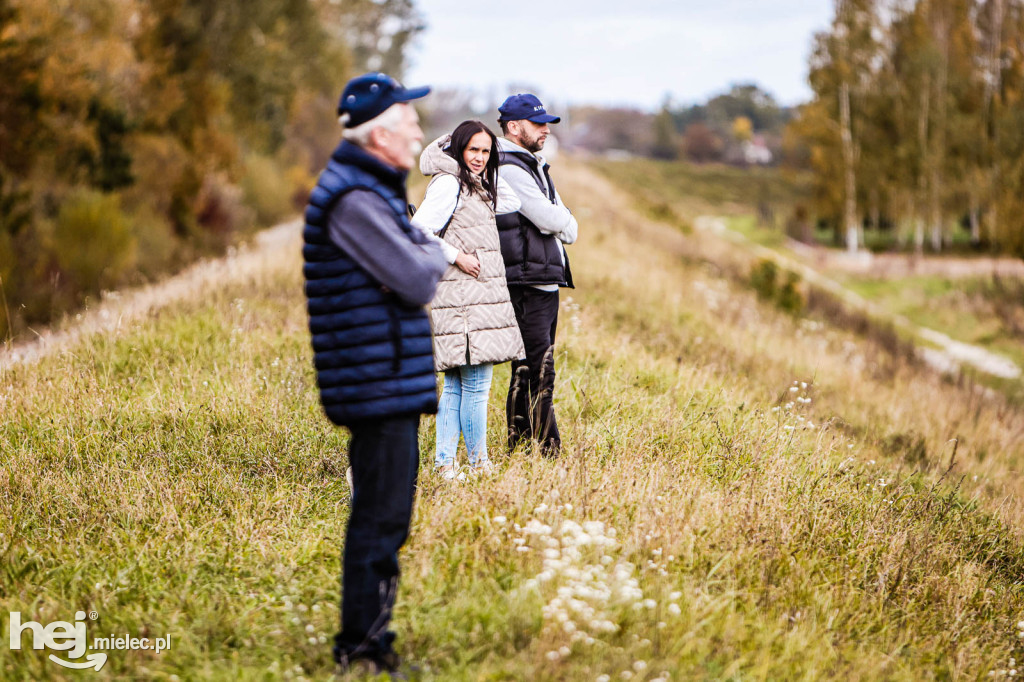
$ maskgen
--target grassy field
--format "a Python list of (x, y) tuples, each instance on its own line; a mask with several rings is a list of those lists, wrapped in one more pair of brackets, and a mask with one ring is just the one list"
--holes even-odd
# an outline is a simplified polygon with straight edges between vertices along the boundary
[[(808, 185), (806, 176), (771, 168), (740, 169), (714, 165), (701, 166), (683, 162), (664, 162), (640, 159), (600, 164), (600, 172), (633, 194), (638, 209), (643, 215), (685, 228), (699, 215), (720, 216), (728, 228), (756, 244), (802, 260), (790, 251), (782, 225), (797, 204), (807, 203)], [(1024, 281), (1011, 277), (996, 278), (989, 275), (947, 277), (924, 275), (882, 277), (825, 266), (822, 273), (894, 316), (902, 316), (914, 324), (941, 332), (958, 341), (974, 345), (1010, 359), (1019, 366), (1024, 366)], [(1019, 401), (1024, 394), (1021, 382), (979, 375), (979, 380)], [(727, 263), (734, 278), (745, 279), (749, 266), (741, 255), (717, 253), (711, 259), (713, 263)], [(766, 225), (757, 216), (761, 201), (774, 211)], [(819, 243), (827, 245), (832, 240), (827, 234), (818, 233)], [(874, 239), (879, 236), (868, 230), (868, 237)]]
[(686, 162), (669, 162), (638, 158), (621, 161), (602, 161), (595, 166), (601, 173), (631, 194), (638, 208), (652, 218), (670, 222), (673, 216), (685, 220), (701, 214), (708, 214), (737, 217), (754, 214), (759, 204), (771, 211), (776, 222), (781, 225), (791, 216), (795, 206), (808, 201), (810, 188), (808, 174), (787, 171), (776, 168), (738, 168), (720, 164), (699, 165)]
[(846, 287), (892, 312), (903, 316), (918, 325), (941, 331), (960, 341), (980, 346), (1005, 356), (1020, 366), (1024, 366), (1024, 282), (995, 280), (990, 277), (951, 279), (934, 276), (920, 276), (895, 279), (882, 279), (838, 274), (836, 278)]
[[(783, 315), (723, 274), (735, 249), (661, 221), (586, 167), (565, 159), (555, 169), (561, 192), (581, 221), (581, 240), (571, 251), (578, 290), (564, 293), (559, 332), (557, 405), (565, 447), (559, 461), (499, 450), (507, 368), (497, 372), (490, 407), (490, 440), (498, 474), (455, 486), (430, 475), (434, 419), (423, 420), (421, 483), (395, 618), (400, 653), (428, 665), (430, 680), (976, 680), (1008, 675), (1024, 657), (1017, 623), (1024, 619), (1024, 476), (1024, 412), (998, 398), (949, 382), (844, 331)], [(38, 362), (0, 374), (0, 455), (3, 459), (0, 593), (7, 609), (44, 624), (92, 611), (88, 635), (173, 636), (170, 651), (113, 651), (101, 673), (65, 671), (36, 650), (2, 651), (2, 679), (330, 679), (329, 639), (337, 628), (340, 551), (347, 515), (345, 437), (318, 412), (296, 247), (113, 333), (89, 336)]]

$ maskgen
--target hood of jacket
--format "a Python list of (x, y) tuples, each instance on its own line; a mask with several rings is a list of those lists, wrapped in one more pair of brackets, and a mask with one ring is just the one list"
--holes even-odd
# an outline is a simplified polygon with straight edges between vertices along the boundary
[(445, 153), (444, 149), (450, 144), (451, 134), (445, 134), (428, 144), (421, 155), (419, 164), (421, 173), (426, 176), (431, 176), (441, 173), (451, 174), (458, 178), (459, 174), (458, 164), (454, 158)]

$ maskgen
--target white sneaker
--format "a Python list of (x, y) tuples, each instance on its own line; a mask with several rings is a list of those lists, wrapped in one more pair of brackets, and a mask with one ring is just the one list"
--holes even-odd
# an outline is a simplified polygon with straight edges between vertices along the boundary
[(497, 473), (497, 470), (494, 464), (489, 460), (484, 460), (483, 462), (479, 462), (471, 467), (472, 474), (479, 476), (486, 475), (493, 475)]
[(461, 481), (465, 480), (465, 473), (458, 471), (457, 466), (455, 465), (444, 465), (435, 469), (443, 480), (452, 480)]

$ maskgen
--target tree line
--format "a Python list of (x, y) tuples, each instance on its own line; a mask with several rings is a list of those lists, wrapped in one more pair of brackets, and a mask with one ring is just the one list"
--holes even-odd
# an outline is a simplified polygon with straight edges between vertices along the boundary
[(903, 243), (919, 252), (948, 250), (958, 226), (963, 226), (973, 246), (1024, 257), (1024, 4), (1016, 0), (836, 0), (831, 27), (815, 36), (809, 79), (815, 97), (800, 109), (790, 129), (792, 148), (803, 146), (807, 162), (815, 171), (814, 202), (817, 216), (843, 232), (848, 249), (854, 250), (863, 244), (863, 228), (894, 229)]
[[(686, 159), (697, 163), (720, 162), (740, 165), (771, 163), (780, 156), (785, 128), (792, 116), (792, 109), (779, 104), (771, 94), (752, 82), (733, 85), (704, 102), (685, 105), (666, 99), (658, 111), (651, 113), (629, 108), (573, 107), (570, 115), (571, 127), (565, 141), (571, 146), (598, 153), (625, 153), (665, 160)], [(749, 158), (751, 145), (769, 152), (769, 157), (756, 160)]]
[(408, 42), (424, 27), (411, 0), (11, 0), (0, 0), (0, 243), (0, 336), (8, 338), (32, 323), (44, 323), (107, 288), (149, 279), (202, 255), (216, 253), (246, 231), (290, 214), (303, 204), (314, 177), (337, 141), (336, 96), (344, 82), (359, 70), (380, 69), (401, 74)]

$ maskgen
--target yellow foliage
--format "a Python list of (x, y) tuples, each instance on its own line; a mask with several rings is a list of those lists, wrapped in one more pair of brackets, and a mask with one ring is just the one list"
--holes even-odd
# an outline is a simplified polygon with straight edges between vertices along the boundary
[(753, 125), (750, 119), (745, 116), (737, 116), (732, 123), (732, 134), (735, 139), (742, 142), (750, 140), (753, 134)]
[(301, 165), (293, 165), (288, 168), (285, 173), (293, 207), (297, 209), (302, 209), (306, 203), (309, 195), (316, 183), (316, 177), (309, 172), (307, 168)]
[(136, 242), (125, 216), (122, 212), (119, 198), (92, 190), (77, 190), (63, 205), (58, 215), (55, 228), (56, 249), (55, 255), (62, 270), (81, 292), (95, 292), (118, 283), (126, 272), (134, 266), (136, 258)]
[(264, 226), (271, 225), (292, 212), (290, 182), (272, 158), (251, 154), (245, 158), (245, 175), (241, 183), (246, 202), (256, 210), (257, 221)]
[(156, 211), (165, 215), (170, 213), (174, 190), (190, 163), (190, 156), (177, 139), (168, 135), (135, 135), (130, 142), (130, 150), (133, 160), (132, 171), (136, 182), (124, 192), (127, 203), (132, 206), (147, 204), (152, 206)]

